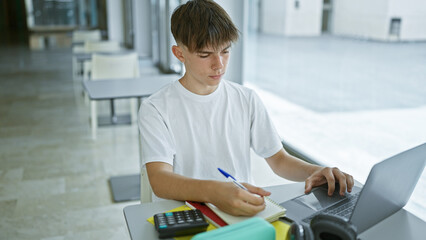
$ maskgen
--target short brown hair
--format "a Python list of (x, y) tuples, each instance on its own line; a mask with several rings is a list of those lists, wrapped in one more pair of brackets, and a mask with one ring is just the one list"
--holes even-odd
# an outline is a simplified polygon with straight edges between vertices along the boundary
[(188, 48), (190, 52), (199, 51), (208, 46), (209, 46), (217, 50), (217, 48), (225, 44), (234, 42), (238, 40), (239, 34), (238, 30), (233, 23), (231, 19), (224, 9), (216, 3), (210, 0), (191, 0), (175, 9), (171, 18), (171, 31), (177, 43), (185, 45)]

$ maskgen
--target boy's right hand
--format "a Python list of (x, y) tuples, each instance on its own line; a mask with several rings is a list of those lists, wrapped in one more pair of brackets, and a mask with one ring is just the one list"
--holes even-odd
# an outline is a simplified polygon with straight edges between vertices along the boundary
[(210, 198), (211, 199), (211, 203), (223, 211), (232, 215), (241, 216), (252, 216), (265, 209), (265, 205), (264, 196), (269, 196), (271, 193), (261, 188), (245, 183), (243, 184), (250, 192), (240, 188), (231, 182), (215, 182), (214, 190)]

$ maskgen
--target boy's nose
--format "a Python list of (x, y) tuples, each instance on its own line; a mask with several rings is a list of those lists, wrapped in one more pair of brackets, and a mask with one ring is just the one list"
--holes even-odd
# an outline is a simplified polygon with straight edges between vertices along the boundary
[(218, 70), (222, 68), (223, 68), (224, 64), (223, 66), (223, 60), (221, 56), (215, 56), (213, 60), (212, 69), (214, 70)]

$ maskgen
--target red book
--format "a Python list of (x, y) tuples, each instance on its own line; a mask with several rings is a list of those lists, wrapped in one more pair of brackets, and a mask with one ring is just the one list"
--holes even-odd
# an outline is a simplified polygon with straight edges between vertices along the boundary
[(185, 204), (192, 209), (199, 209), (210, 223), (214, 225), (214, 226), (218, 228), (221, 227), (228, 225), (225, 221), (224, 221), (215, 213), (207, 206), (203, 203), (191, 201), (186, 201)]

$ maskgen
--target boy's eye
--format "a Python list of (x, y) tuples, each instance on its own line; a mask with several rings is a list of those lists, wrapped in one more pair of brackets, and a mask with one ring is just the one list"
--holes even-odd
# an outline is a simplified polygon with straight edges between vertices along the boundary
[(197, 55), (201, 58), (207, 58), (210, 54), (207, 52), (198, 52)]

